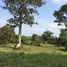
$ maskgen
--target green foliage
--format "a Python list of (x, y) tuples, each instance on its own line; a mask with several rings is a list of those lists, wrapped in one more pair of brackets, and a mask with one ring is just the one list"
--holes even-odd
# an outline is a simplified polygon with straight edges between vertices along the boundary
[(36, 46), (40, 46), (42, 42), (41, 38), (42, 37), (35, 34), (32, 35), (32, 40), (31, 44)]
[(8, 24), (7, 23), (4, 27), (0, 28), (0, 43), (6, 43), (4, 44), (9, 43), (14, 43), (15, 41), (15, 35), (14, 28), (12, 27)]
[(50, 44), (57, 45), (58, 43), (58, 38), (53, 36), (52, 36), (49, 41), (48, 43)]
[(66, 47), (67, 50), (67, 4), (63, 4), (65, 5), (62, 5), (60, 9), (54, 12), (54, 16), (56, 17), (55, 23), (56, 22), (60, 23), (57, 25), (61, 25), (63, 23), (65, 25), (66, 29), (61, 29), (61, 33), (59, 38), (58, 39), (58, 44)]
[[(33, 55), (29, 54), (17, 53), (4, 53), (3, 55), (2, 51), (0, 54), (1, 58), (0, 56), (1, 60), (0, 58), (1, 61), (0, 66), (3, 67), (67, 67), (67, 65), (65, 61), (66, 61), (67, 61), (67, 60), (66, 60), (67, 56), (60, 55), (56, 55), (44, 54), (31, 54)], [(50, 59), (50, 57), (51, 57), (51, 58)]]
[(58, 50), (58, 47), (53, 47), (55, 46), (49, 47), (40, 47), (34, 46), (24, 45), (24, 49), (25, 49), (23, 53), (23, 49), (19, 50), (14, 50), (11, 48), (4, 47), (0, 47), (0, 67), (67, 67), (67, 52), (65, 52)]
[[(59, 36), (58, 38), (53, 36), (53, 33), (49, 31), (45, 31), (42, 35), (43, 36), (36, 35), (38, 34), (33, 34), (31, 38), (31, 36), (27, 37), (29, 36), (22, 36), (22, 41), (21, 39), (22, 44), (27, 45), (31, 45), (40, 46), (45, 43), (47, 42), (47, 43), (59, 46), (65, 46), (66, 48), (67, 44), (67, 35), (65, 29), (63, 30), (61, 30), (60, 38)], [(14, 31), (14, 27), (11, 27), (13, 26), (6, 24), (8, 25), (3, 26), (5, 27), (0, 28), (0, 43), (6, 43), (4, 44), (9, 43), (18, 43), (18, 35), (16, 35)]]
[(67, 51), (67, 31), (64, 30), (66, 29), (62, 29), (61, 31), (60, 38), (60, 44), (64, 46), (65, 46), (65, 47)]
[(22, 36), (22, 41), (21, 39), (22, 43), (22, 44), (26, 45), (30, 45), (31, 43), (31, 37), (23, 36)]
[(14, 25), (15, 26), (19, 26), (19, 24), (24, 24), (22, 23), (27, 24), (31, 26), (32, 24), (36, 24), (36, 22), (34, 22), (34, 14), (38, 14), (38, 12), (36, 8), (41, 7), (45, 4), (45, 1), (43, 0), (3, 0), (4, 4), (3, 8), (9, 10), (9, 11), (13, 16), (13, 18), (11, 18), (8, 20), (10, 24)]
[(48, 44), (49, 42), (52, 37), (53, 33), (49, 31), (45, 31), (42, 35), (43, 42), (44, 41), (46, 41)]
[(61, 25), (61, 23), (65, 23), (64, 24), (67, 28), (67, 4), (64, 5), (63, 4), (59, 10), (54, 12), (54, 14), (53, 14), (56, 18), (55, 22), (56, 22), (60, 23), (57, 25)]

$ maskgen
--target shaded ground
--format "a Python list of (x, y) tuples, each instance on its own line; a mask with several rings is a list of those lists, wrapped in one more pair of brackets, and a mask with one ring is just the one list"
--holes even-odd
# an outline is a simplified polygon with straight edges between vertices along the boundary
[(21, 50), (14, 50), (11, 48), (4, 47), (0, 47), (0, 67), (67, 67), (67, 52), (64, 52), (57, 49), (54, 48), (56, 47), (50, 47), (52, 48), (49, 47), (45, 48), (47, 47), (42, 47), (28, 46), (24, 46), (24, 54), (21, 48)]

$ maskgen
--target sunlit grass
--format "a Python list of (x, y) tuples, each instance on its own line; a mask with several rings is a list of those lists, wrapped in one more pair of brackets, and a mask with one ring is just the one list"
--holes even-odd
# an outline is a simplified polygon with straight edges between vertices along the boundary
[(13, 46), (4, 47), (6, 46), (3, 47), (2, 45), (0, 48), (0, 67), (67, 67), (67, 52), (65, 52), (59, 49), (64, 49), (64, 47), (58, 47), (60, 48), (53, 46), (55, 45), (47, 45), (39, 47), (35, 46), (25, 45), (23, 45), (23, 50), (22, 48), (19, 50), (14, 50)]
[(19, 50), (14, 50), (14, 48), (12, 47), (14, 47), (12, 43), (12, 46), (7, 46), (9, 47), (5, 46), (7, 47), (0, 47), (0, 52), (15, 52), (20, 53), (18, 52), (23, 52), (27, 54), (37, 54), (42, 53), (55, 54), (60, 54), (67, 55), (67, 52), (62, 51), (59, 49), (64, 49), (64, 47), (57, 47), (54, 45), (47, 44), (44, 46), (32, 46), (28, 45), (24, 45), (22, 46), (24, 47)]

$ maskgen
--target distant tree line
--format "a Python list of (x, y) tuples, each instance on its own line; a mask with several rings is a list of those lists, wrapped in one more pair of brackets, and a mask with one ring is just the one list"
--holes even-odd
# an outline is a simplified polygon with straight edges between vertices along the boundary
[[(63, 29), (61, 29), (61, 32), (59, 37), (57, 37), (53, 36), (53, 32), (49, 31), (45, 31), (41, 36), (36, 34), (34, 34), (31, 36), (22, 36), (21, 40), (22, 39), (21, 41), (23, 43), (21, 44), (28, 45), (41, 46), (41, 44), (52, 44), (58, 46), (66, 46), (67, 44), (67, 34), (65, 30)], [(14, 43), (12, 44), (18, 43), (18, 35), (15, 34), (14, 27), (10, 26), (12, 25), (6, 24), (5, 26), (0, 28), (0, 44), (5, 44)]]

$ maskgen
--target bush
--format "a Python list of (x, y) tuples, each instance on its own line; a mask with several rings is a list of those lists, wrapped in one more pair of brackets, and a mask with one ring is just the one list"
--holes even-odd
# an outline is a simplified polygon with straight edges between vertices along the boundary
[(31, 43), (31, 37), (23, 36), (22, 37), (22, 44), (26, 45), (30, 45)]
[(7, 23), (4, 27), (0, 28), (0, 44), (4, 44), (5, 42), (5, 44), (10, 43), (14, 43), (15, 42), (14, 39), (15, 41), (15, 36), (14, 27), (10, 27), (12, 26), (8, 24)]
[(64, 38), (65, 49), (67, 50), (67, 37)]
[(41, 36), (34, 34), (32, 35), (31, 44), (37, 46), (41, 46), (42, 41)]

